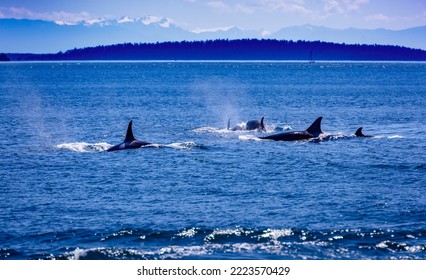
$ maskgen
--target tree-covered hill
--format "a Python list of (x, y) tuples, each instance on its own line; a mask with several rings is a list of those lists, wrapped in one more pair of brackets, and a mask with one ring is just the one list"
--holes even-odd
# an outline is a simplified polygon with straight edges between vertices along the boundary
[(361, 45), (320, 42), (276, 40), (268, 39), (261, 40), (257, 39), (240, 39), (238, 40), (220, 40), (144, 43), (131, 44), (130, 43), (74, 49), (54, 54), (6, 54), (13, 60), (307, 60), (311, 59), (316, 60), (343, 60), (366, 61), (426, 61), (426, 51), (397, 46), (377, 45)]

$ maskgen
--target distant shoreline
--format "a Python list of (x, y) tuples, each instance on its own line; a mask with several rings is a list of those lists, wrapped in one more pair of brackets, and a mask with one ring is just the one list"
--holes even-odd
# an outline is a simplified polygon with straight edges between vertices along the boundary
[[(249, 63), (268, 63), (272, 64), (275, 63), (280, 64), (278, 63), (311, 64), (306, 60), (239, 60), (19, 60), (15, 61), (11, 60), (9, 61), (0, 61), (0, 63), (9, 64), (43, 63), (56, 63), (60, 64), (67, 63), (242, 63), (240, 64)], [(373, 64), (377, 63), (388, 64), (415, 64), (417, 63), (422, 64), (426, 63), (426, 60), (358, 60), (320, 60), (311, 65), (319, 64), (334, 63), (354, 63), (365, 64), (369, 63)]]
[(426, 51), (399, 46), (346, 44), (332, 43), (317, 41), (294, 41), (267, 39), (240, 39), (236, 40), (219, 40), (168, 42), (154, 43), (128, 43), (104, 46), (88, 47), (51, 54), (30, 54), (9, 53), (1, 55), (13, 61), (136, 61), (309, 61), (313, 62), (326, 61), (426, 61)]

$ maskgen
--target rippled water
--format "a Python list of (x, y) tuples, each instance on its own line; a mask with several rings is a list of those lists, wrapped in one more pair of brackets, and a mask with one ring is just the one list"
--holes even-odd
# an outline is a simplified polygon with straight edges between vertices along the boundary
[[(215, 62), (110, 62), (59, 63), (0, 63), (0, 201), (0, 259), (416, 259), (426, 259), (426, 175), (425, 171), (426, 63), (325, 63)], [(279, 132), (305, 129), (319, 116), (323, 116), (322, 131), (333, 136), (325, 140), (302, 142), (280, 142), (261, 140), (257, 137)], [(153, 144), (140, 149), (106, 153), (107, 148), (122, 142), (130, 119), (136, 138)], [(228, 118), (235, 125), (263, 117), (267, 126), (267, 132), (226, 130)], [(360, 125), (371, 138), (352, 137)]]

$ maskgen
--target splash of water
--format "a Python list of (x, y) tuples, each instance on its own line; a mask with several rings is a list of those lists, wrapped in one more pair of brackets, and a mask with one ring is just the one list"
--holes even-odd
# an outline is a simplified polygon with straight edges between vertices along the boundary
[(96, 143), (92, 144), (93, 143), (79, 142), (75, 142), (73, 143), (65, 143), (56, 145), (56, 148), (61, 149), (82, 153), (85, 152), (101, 152), (105, 151), (113, 145), (111, 145), (105, 142)]

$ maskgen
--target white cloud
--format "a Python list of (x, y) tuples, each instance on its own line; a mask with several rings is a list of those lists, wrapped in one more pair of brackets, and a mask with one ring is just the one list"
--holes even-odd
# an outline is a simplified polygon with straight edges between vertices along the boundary
[(321, 18), (325, 16), (329, 16), (335, 14), (346, 14), (360, 10), (364, 6), (369, 3), (369, 0), (324, 0), (320, 1), (306, 0), (241, 0), (236, 3), (228, 3), (231, 1), (225, 1), (216, 0), (207, 2), (207, 6), (219, 12), (226, 13), (237, 13), (252, 14), (260, 11), (272, 13), (277, 12), (288, 14), (295, 14), (314, 17), (312, 18)]
[(324, 11), (328, 14), (338, 13), (340, 14), (344, 13), (344, 9), (343, 9), (341, 4), (339, 1), (335, 0), (327, 0), (324, 5)]
[(58, 24), (62, 24), (71, 25), (76, 24), (80, 22), (86, 22), (93, 21), (95, 18), (86, 12), (74, 13), (63, 12), (65, 11), (41, 13), (34, 12), (25, 8), (21, 8), (11, 7), (8, 8), (0, 7), (0, 17), (3, 18), (28, 19), (52, 21)]
[(212, 2), (208, 2), (207, 5), (208, 6), (217, 10), (221, 12), (232, 12), (232, 10), (231, 6), (228, 5), (221, 1), (210, 1)]
[(3, 18), (18, 18), (16, 19), (30, 18), (34, 17), (34, 13), (28, 10), (29, 9), (12, 7), (7, 8), (3, 7), (0, 7), (0, 16)]
[(258, 6), (262, 7), (262, 8), (267, 10), (270, 12), (279, 11), (285, 13), (309, 14), (311, 14), (312, 10), (305, 7), (306, 5), (304, 1), (302, 0), (257, 0)]
[(353, 1), (347, 1), (347, 10), (350, 11), (355, 11), (360, 9), (362, 5), (368, 4), (369, 2), (369, 0), (357, 0)]
[(364, 5), (368, 4), (370, 0), (325, 0), (324, 3), (324, 11), (328, 14), (334, 14), (336, 13), (341, 14), (345, 14), (349, 12), (359, 11), (358, 10)]
[(226, 13), (234, 13), (253, 14), (256, 10), (251, 6), (239, 3), (232, 5), (227, 4), (221, 1), (211, 1), (207, 3), (207, 7), (208, 6), (214, 9), (219, 12)]
[(366, 20), (369, 21), (376, 21), (389, 22), (393, 20), (394, 19), (390, 17), (380, 13), (381, 14), (377, 14), (365, 17)]
[(242, 13), (247, 14), (253, 14), (255, 11), (255, 9), (249, 6), (241, 4), (236, 4), (235, 6), (235, 10)]
[(76, 24), (80, 22), (87, 22), (91, 20), (93, 20), (93, 18), (90, 14), (86, 12), (76, 13), (71, 13), (60, 11), (62, 12), (54, 12), (47, 14), (46, 19), (49, 20), (53, 21), (59, 24), (72, 25)]
[(206, 4), (212, 8), (219, 12), (226, 13), (235, 13), (252, 14), (258, 11), (276, 12), (277, 11), (286, 13), (309, 14), (313, 12), (309, 9), (305, 8), (304, 0), (253, 0), (249, 1), (245, 0), (235, 4), (228, 4), (222, 1), (211, 1)]

